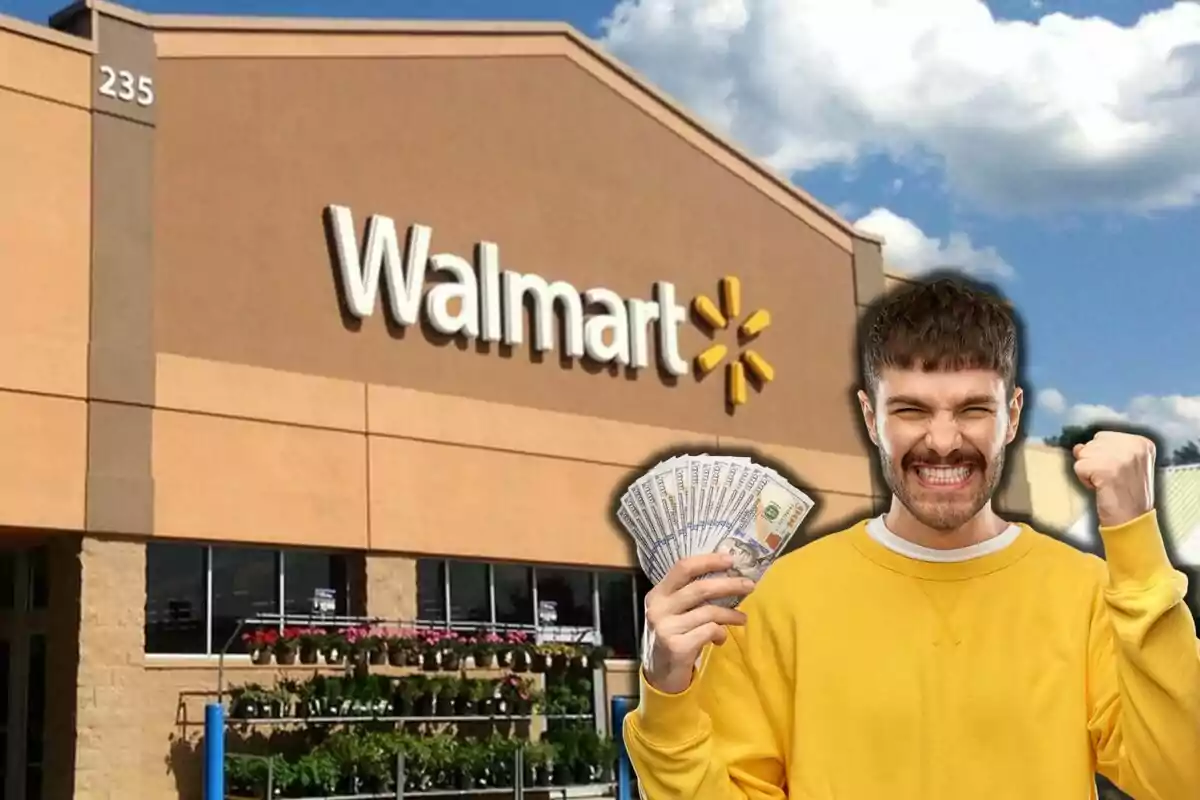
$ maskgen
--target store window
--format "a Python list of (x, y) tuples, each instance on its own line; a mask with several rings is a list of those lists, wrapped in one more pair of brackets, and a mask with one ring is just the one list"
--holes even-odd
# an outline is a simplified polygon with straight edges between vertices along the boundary
[(616, 657), (636, 658), (640, 639), (641, 575), (632, 571), (607, 571), (425, 558), (417, 561), (419, 622), (440, 623), (456, 628), (473, 628), (487, 624), (536, 630), (543, 639), (601, 642), (613, 648)]
[(539, 568), (536, 573), (537, 597), (537, 617), (539, 626), (550, 627), (590, 628), (596, 625), (593, 595), (593, 572), (575, 569), (555, 569)]
[(447, 561), (440, 559), (419, 559), (417, 565), (417, 574), (418, 594), (417, 605), (418, 619), (424, 622), (447, 622)]
[(533, 599), (533, 570), (530, 566), (507, 564), (497, 564), (492, 566), (495, 588), (496, 623), (508, 625), (533, 626), (535, 622)]
[(147, 543), (146, 557), (147, 583), (145, 647), (147, 653), (197, 654), (208, 653), (207, 548), (203, 546), (179, 544), (161, 544)]
[[(146, 553), (146, 618), (145, 641), (146, 653), (168, 655), (212, 655), (220, 653), (242, 619), (255, 615), (289, 614), (298, 616), (311, 614), (317, 594), (333, 594), (336, 614), (360, 613), (350, 603), (348, 559), (344, 554), (309, 550), (282, 550), (250, 547), (212, 546), (193, 543), (149, 542)], [(244, 653), (239, 636), (225, 652)]]
[[(315, 598), (331, 588), (348, 587), (350, 578), (347, 561), (345, 557), (331, 557), (328, 553), (304, 550), (290, 550), (283, 554), (284, 586), (286, 590), (284, 597), (284, 613), (288, 615), (306, 615), (313, 612)], [(338, 616), (349, 615), (349, 602), (348, 591), (335, 593), (333, 613)]]
[(449, 569), (450, 618), (456, 621), (484, 623), (490, 623), (492, 619), (488, 564), (476, 562), (450, 561)]
[(210, 550), (211, 566), (211, 607), (212, 649), (218, 652), (229, 644), (226, 652), (239, 653), (246, 652), (239, 637), (230, 642), (241, 620), (280, 612), (280, 553), (274, 550), (243, 547), (215, 547)]
[(12, 610), (15, 606), (16, 582), (16, 556), (15, 551), (0, 551), (0, 611)]
[(636, 658), (638, 654), (637, 639), (637, 621), (635, 611), (634, 574), (625, 572), (603, 572), (597, 574), (597, 591), (600, 609), (600, 631), (603, 642), (613, 650), (614, 656), (621, 658)]

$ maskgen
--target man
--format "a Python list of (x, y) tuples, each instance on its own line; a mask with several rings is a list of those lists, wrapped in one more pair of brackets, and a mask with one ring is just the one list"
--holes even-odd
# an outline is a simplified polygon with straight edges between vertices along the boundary
[[(1154, 445), (1144, 437), (1104, 431), (1074, 450), (1075, 474), (1094, 493), (1107, 562), (998, 516), (990, 504), (1022, 412), (1023, 394), (1016, 384), (1016, 329), (1005, 301), (961, 281), (940, 280), (887, 296), (871, 319), (863, 341), (862, 415), (893, 495), (888, 513), (809, 544), (774, 563), (757, 584), (740, 577), (693, 578), (729, 568), (728, 554), (683, 559), (646, 598), (647, 643), (640, 709), (626, 718), (625, 739), (646, 800), (1073, 800), (1097, 796), (1094, 775), (1099, 771), (1136, 800), (1200, 799), (1200, 644), (1184, 598), (1187, 582), (1169, 563), (1153, 506)], [(741, 595), (735, 610), (707, 602)]]

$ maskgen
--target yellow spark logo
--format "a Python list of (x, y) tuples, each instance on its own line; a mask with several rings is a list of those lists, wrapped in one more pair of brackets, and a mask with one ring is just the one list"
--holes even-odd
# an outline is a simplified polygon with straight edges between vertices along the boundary
[[(708, 296), (700, 295), (693, 302), (694, 311), (713, 333), (728, 328), (731, 322), (740, 316), (741, 306), (740, 281), (735, 277), (727, 276), (721, 279), (720, 309)], [(774, 379), (774, 369), (769, 362), (753, 349), (744, 349), (739, 357), (727, 366), (727, 399), (732, 408), (744, 404), (748, 398), (746, 375), (747, 370), (763, 385)], [(770, 325), (770, 313), (763, 308), (753, 312), (738, 328), (739, 339), (742, 344), (754, 339)], [(724, 344), (714, 343), (695, 358), (696, 369), (701, 377), (708, 374), (723, 362), (729, 350)]]

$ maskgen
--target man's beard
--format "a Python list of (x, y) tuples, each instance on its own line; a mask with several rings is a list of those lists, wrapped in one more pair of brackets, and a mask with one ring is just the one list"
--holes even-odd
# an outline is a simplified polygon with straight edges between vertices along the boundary
[(917, 520), (932, 529), (942, 531), (951, 531), (960, 527), (973, 518), (991, 499), (1000, 481), (1005, 461), (1004, 448), (989, 462), (981, 456), (965, 460), (981, 478), (974, 493), (964, 500), (959, 499), (922, 497), (911, 489), (909, 473), (904, 462), (910, 458), (909, 454), (897, 464), (881, 446), (879, 450), (883, 475), (891, 491)]

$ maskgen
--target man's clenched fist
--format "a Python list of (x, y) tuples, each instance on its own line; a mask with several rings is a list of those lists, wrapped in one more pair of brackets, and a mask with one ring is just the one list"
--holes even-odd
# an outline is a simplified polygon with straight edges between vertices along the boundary
[(724, 626), (745, 624), (745, 616), (742, 612), (707, 603), (713, 599), (745, 596), (754, 588), (754, 581), (738, 577), (716, 577), (694, 580), (703, 576), (729, 569), (733, 562), (726, 554), (708, 554), (683, 558), (675, 564), (659, 584), (649, 591), (645, 600), (646, 643), (643, 658), (643, 669), (647, 682), (656, 689), (667, 694), (678, 694), (690, 686), (696, 662), (703, 647), (709, 643), (722, 644), (727, 636)]
[(1154, 470), (1156, 450), (1154, 443), (1145, 437), (1126, 433), (1100, 431), (1089, 442), (1074, 446), (1073, 451), (1076, 462), (1073, 470), (1086, 487), (1094, 491), (1099, 525), (1106, 527), (1120, 526), (1154, 509)]

